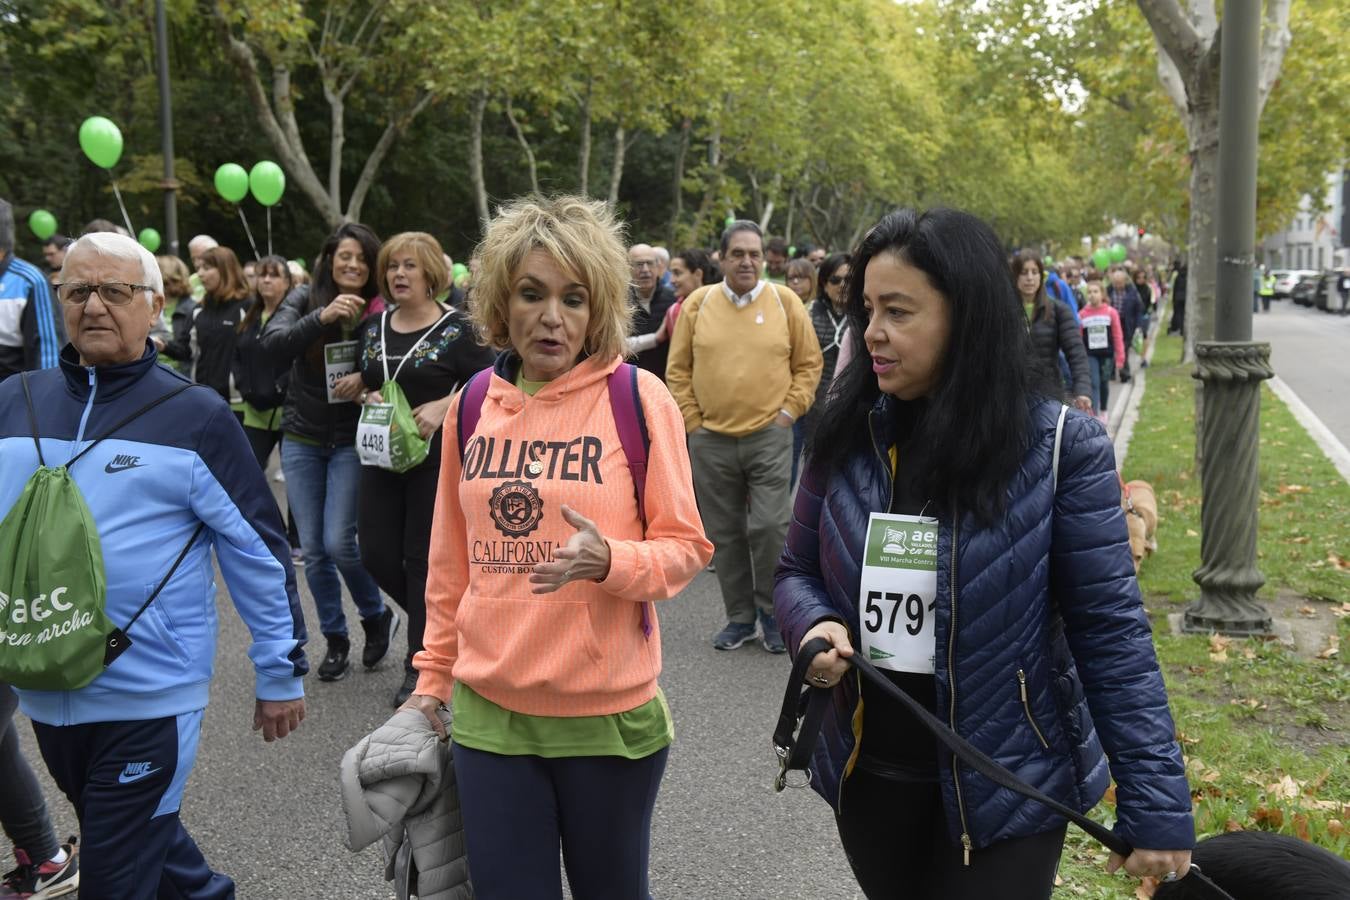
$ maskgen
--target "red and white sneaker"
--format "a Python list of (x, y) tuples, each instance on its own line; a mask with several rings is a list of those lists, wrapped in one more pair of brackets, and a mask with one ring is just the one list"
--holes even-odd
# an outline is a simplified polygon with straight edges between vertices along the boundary
[(78, 857), (75, 839), (71, 838), (69, 843), (61, 846), (68, 856), (63, 863), (57, 864), (49, 860), (40, 864), (33, 864), (23, 850), (14, 850), (19, 867), (5, 874), (0, 884), (0, 900), (44, 900), (65, 896), (72, 896), (78, 891), (79, 883)]

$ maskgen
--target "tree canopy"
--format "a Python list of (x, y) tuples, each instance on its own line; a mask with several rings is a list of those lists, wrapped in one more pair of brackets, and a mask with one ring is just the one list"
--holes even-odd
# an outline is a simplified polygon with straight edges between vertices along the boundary
[[(677, 245), (711, 242), (728, 214), (752, 218), (788, 240), (848, 249), (886, 207), (956, 205), (991, 220), (1007, 244), (1073, 253), (1115, 221), (1138, 223), (1181, 246), (1187, 237), (1189, 164), (1187, 132), (1157, 74), (1158, 52), (1149, 23), (1131, 0), (1104, 0), (1056, 7), (996, 0), (976, 5), (947, 0), (787, 0), (769, 7), (746, 0), (693, 0), (678, 5), (589, 0), (167, 0), (182, 238), (204, 231), (237, 248), (247, 247), (236, 211), (213, 190), (211, 175), (221, 163), (275, 159), (287, 173), (287, 192), (272, 214), (277, 248), (308, 258), (335, 222), (358, 217), (384, 235), (409, 228), (431, 231), (458, 257), (469, 252), (493, 203), (531, 190), (583, 192), (616, 201), (634, 236)], [(51, 210), (67, 234), (97, 215), (116, 219), (108, 176), (82, 158), (75, 135), (84, 117), (104, 114), (121, 125), (127, 148), (115, 171), (136, 227), (163, 227), (152, 4), (149, 0), (0, 0), (0, 75), (10, 87), (0, 104), (0, 190), (23, 219), (35, 207)], [(1347, 160), (1350, 74), (1339, 53), (1350, 33), (1350, 7), (1335, 0), (1297, 0), (1289, 17), (1290, 47), (1262, 119), (1259, 231), (1282, 228), (1306, 191), (1320, 201), (1324, 176)], [(262, 211), (248, 199), (243, 208), (258, 230)]]

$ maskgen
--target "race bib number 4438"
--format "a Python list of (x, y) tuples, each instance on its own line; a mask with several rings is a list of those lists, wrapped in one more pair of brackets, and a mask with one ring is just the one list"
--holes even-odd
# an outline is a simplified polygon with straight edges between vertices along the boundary
[(929, 674), (934, 673), (937, 545), (939, 527), (936, 518), (874, 513), (870, 517), (860, 585), (859, 603), (863, 654), (877, 667), (896, 671)]

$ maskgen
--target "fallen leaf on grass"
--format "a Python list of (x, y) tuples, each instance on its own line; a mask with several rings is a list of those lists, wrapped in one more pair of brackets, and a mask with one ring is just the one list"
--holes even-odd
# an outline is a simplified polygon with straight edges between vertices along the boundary
[(1256, 652), (1251, 646), (1244, 646), (1242, 652), (1244, 660), (1256, 660)]
[(1235, 698), (1230, 700), (1230, 705), (1240, 706), (1255, 710), (1264, 710), (1269, 708), (1268, 705), (1257, 698)]
[(1060, 877), (1057, 873), (1053, 884), (1057, 887), (1063, 886), (1064, 882), (1061, 876)]
[(1216, 770), (1207, 770), (1201, 775), (1200, 780), (1206, 783), (1213, 783), (1218, 781), (1220, 777), (1220, 773)]
[(1326, 824), (1326, 830), (1330, 836), (1338, 838), (1344, 833), (1345, 828), (1341, 820), (1337, 819), (1329, 819)]
[(1310, 542), (1310, 537), (1305, 535), (1299, 535), (1290, 538), (1289, 541), (1296, 544), (1306, 544)]
[(1295, 799), (1299, 797), (1304, 783), (1295, 780), (1286, 774), (1278, 781), (1266, 786), (1266, 792), (1273, 797), (1288, 799)]
[(1198, 676), (1206, 674), (1207, 671), (1207, 667), (1196, 665), (1187, 666), (1187, 671), (1192, 675)]
[(1311, 606), (1303, 606), (1297, 609), (1298, 615), (1311, 618), (1317, 616), (1317, 610)]
[(1350, 571), (1350, 562), (1334, 551), (1328, 553), (1326, 561), (1340, 571)]
[(1199, 537), (1199, 533), (1193, 529), (1188, 528), (1185, 533), (1187, 537)]
[(1209, 659), (1214, 662), (1225, 662), (1228, 660), (1227, 649), (1231, 644), (1231, 639), (1215, 633), (1209, 637)]
[(1331, 659), (1337, 656), (1339, 651), (1339, 635), (1328, 635), (1328, 646), (1323, 650), (1317, 654), (1317, 658), (1325, 660)]
[(1308, 819), (1306, 815), (1300, 813), (1293, 817), (1294, 826), (1296, 835), (1303, 841), (1311, 841)]
[(1224, 831), (1228, 833), (1236, 832), (1245, 830), (1242, 825), (1242, 824), (1231, 818), (1227, 820), (1224, 826)]
[(1270, 808), (1263, 806), (1259, 806), (1252, 813), (1253, 822), (1259, 827), (1264, 826), (1271, 830), (1278, 830), (1283, 824), (1283, 812), (1278, 808)]
[(1303, 485), (1295, 484), (1280, 484), (1277, 489), (1280, 494), (1286, 494), (1309, 493), (1311, 488)]
[(1333, 606), (1331, 609), (1332, 615), (1338, 618), (1343, 618), (1350, 615), (1350, 601), (1344, 602), (1338, 606)]
[[(1201, 739), (1198, 737), (1193, 737), (1180, 730), (1177, 730), (1175, 735), (1176, 739), (1180, 744), (1189, 746), (1199, 744)], [(1193, 667), (1197, 668), (1201, 667)]]

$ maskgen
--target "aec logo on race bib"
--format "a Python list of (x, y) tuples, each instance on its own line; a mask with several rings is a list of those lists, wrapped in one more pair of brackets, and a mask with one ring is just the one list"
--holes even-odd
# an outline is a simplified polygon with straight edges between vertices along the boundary
[(866, 565), (892, 568), (897, 567), (922, 570), (936, 570), (938, 531), (937, 525), (913, 524), (898, 524), (882, 520), (871, 522), (872, 532), (869, 537)]
[[(23, 598), (13, 598), (0, 591), (0, 614), (4, 614), (4, 624), (12, 626), (43, 622), (54, 615), (70, 612), (75, 606), (63, 599), (69, 588), (63, 586), (53, 589), (50, 594), (42, 593), (30, 601)], [(94, 620), (91, 613), (77, 611), (75, 615), (45, 627), (35, 634), (31, 632), (19, 634), (0, 629), (0, 641), (16, 646), (26, 645), (35, 641), (40, 644), (58, 637), (62, 637), (91, 624)]]

